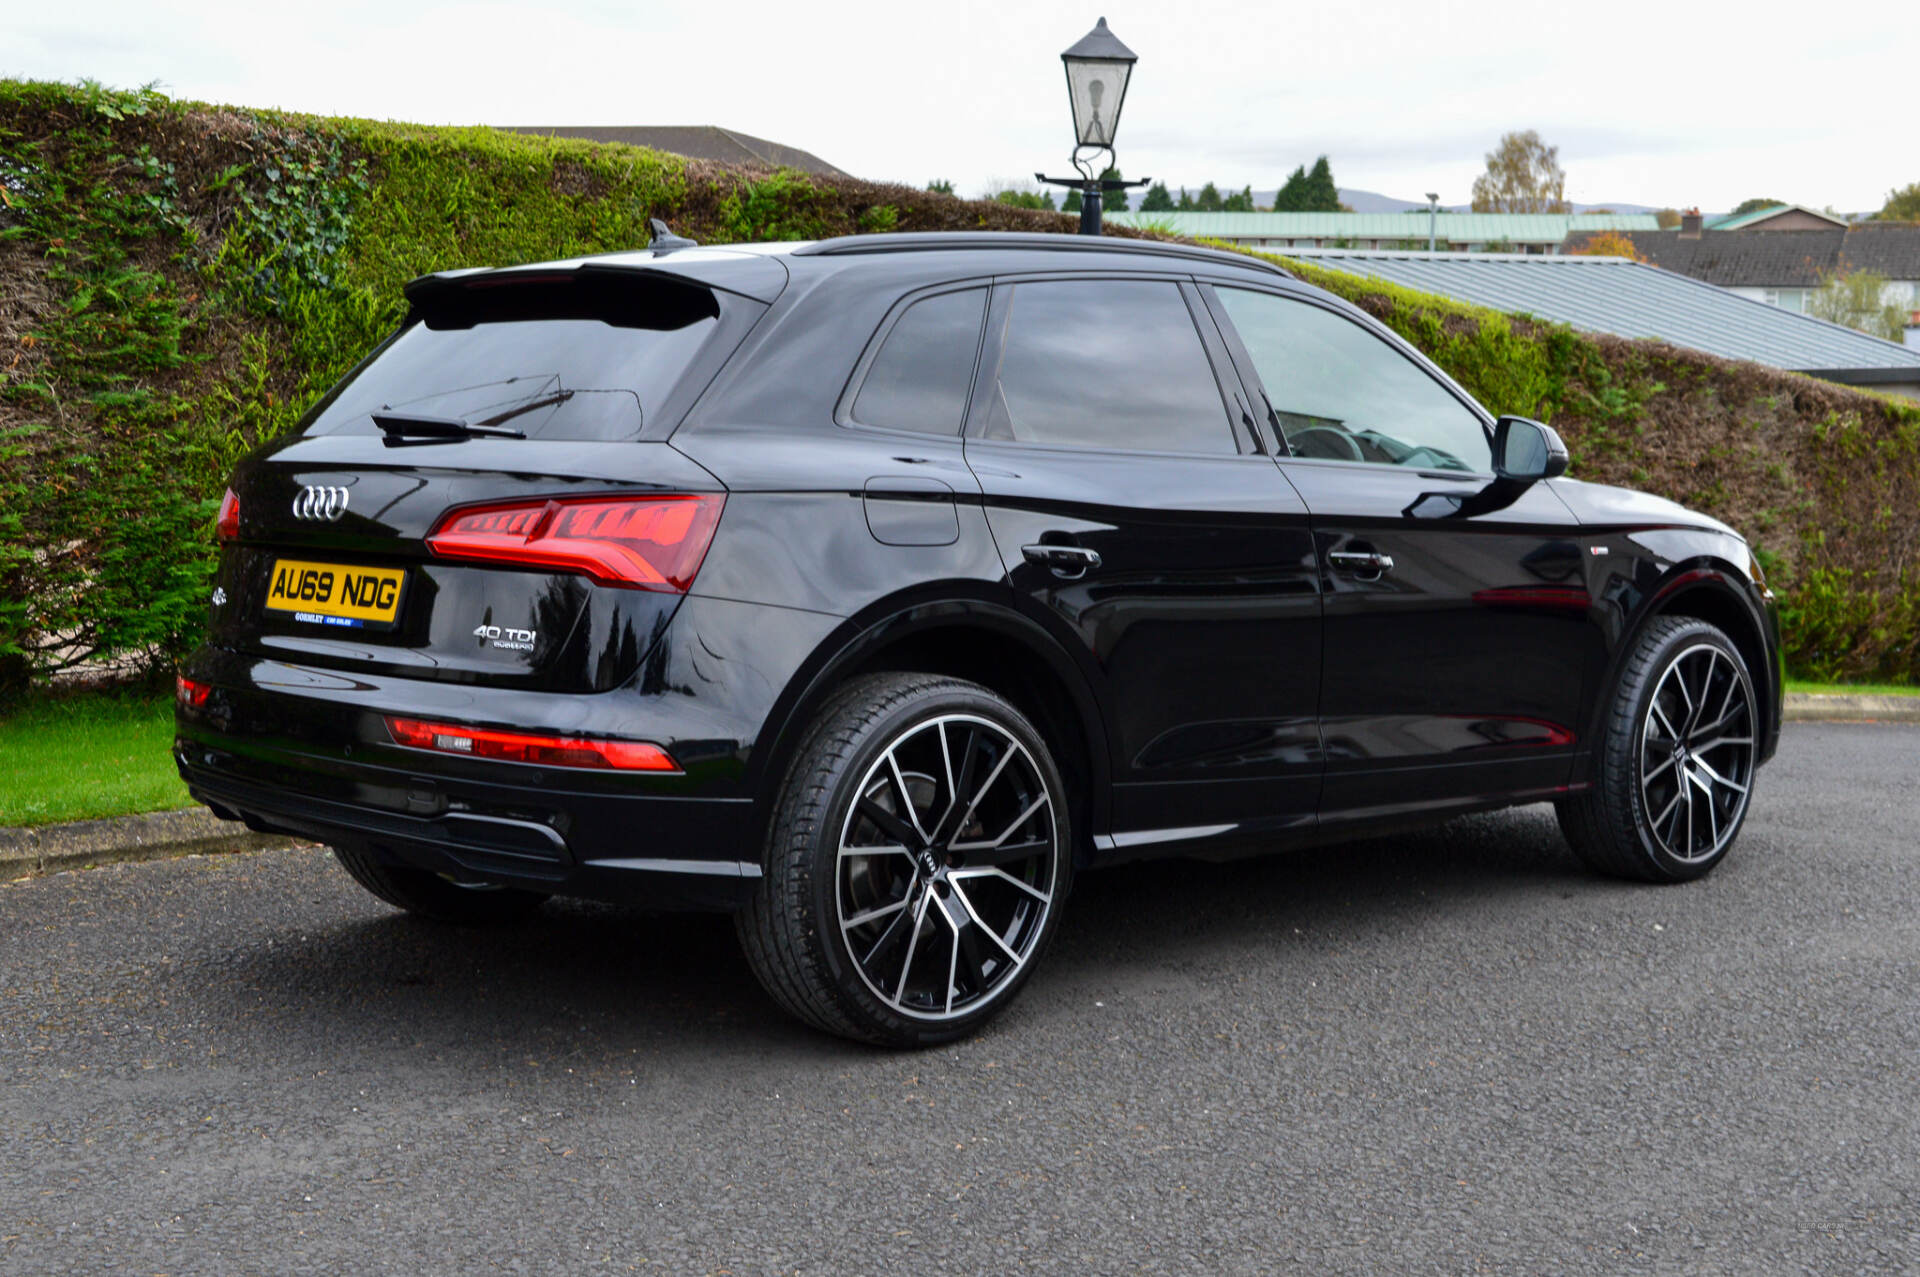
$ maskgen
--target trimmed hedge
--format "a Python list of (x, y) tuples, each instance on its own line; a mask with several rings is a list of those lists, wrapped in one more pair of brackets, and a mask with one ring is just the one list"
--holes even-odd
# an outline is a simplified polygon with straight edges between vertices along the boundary
[[(866, 231), (987, 229), (1071, 231), (1074, 218), (880, 184), (720, 166), (620, 145), (206, 107), (143, 92), (0, 80), (0, 693), (105, 656), (159, 669), (198, 641), (212, 556), (209, 521), (226, 473), (243, 452), (286, 428), (402, 316), (401, 284), (416, 274), (450, 267), (559, 258), (644, 245), (650, 216), (705, 242), (817, 237)], [(1920, 680), (1920, 409), (1801, 377), (1653, 343), (1598, 337), (1288, 262), (1296, 273), (1354, 301), (1405, 334), (1491, 407), (1550, 420), (1569, 439), (1579, 476), (1647, 488), (1716, 514), (1749, 535), (1785, 601), (1790, 664), (1807, 678)]]

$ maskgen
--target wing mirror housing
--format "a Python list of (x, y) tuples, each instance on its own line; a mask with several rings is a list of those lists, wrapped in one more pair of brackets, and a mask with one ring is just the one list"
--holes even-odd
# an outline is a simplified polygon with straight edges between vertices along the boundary
[(1493, 450), (1495, 473), (1502, 479), (1530, 482), (1559, 476), (1567, 470), (1569, 455), (1565, 444), (1551, 427), (1524, 417), (1502, 416), (1496, 424)]

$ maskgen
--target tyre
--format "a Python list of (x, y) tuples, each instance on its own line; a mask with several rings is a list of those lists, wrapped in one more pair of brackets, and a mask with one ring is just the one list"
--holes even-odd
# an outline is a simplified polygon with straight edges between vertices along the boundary
[(1059, 772), (1044, 739), (1018, 710), (984, 687), (939, 675), (889, 674), (859, 678), (825, 705), (798, 749), (771, 814), (764, 876), (757, 892), (735, 921), (749, 964), (772, 997), (792, 1014), (824, 1031), (888, 1047), (928, 1045), (963, 1038), (1005, 1007), (1023, 985), (1052, 935), (1072, 871), (1069, 804)]
[(1744, 660), (1726, 635), (1711, 624), (1692, 618), (1662, 616), (1645, 627), (1628, 655), (1599, 741), (1592, 789), (1556, 804), (1562, 829), (1577, 855), (1593, 869), (1611, 876), (1660, 883), (1693, 880), (1711, 871), (1728, 853), (1745, 819), (1758, 760), (1759, 718), (1751, 678)]
[(338, 845), (332, 848), (335, 858), (358, 883), (378, 898), (409, 913), (438, 922), (459, 925), (484, 925), (516, 921), (532, 915), (548, 897), (542, 893), (494, 887), (461, 885), (434, 873), (381, 862), (363, 850)]

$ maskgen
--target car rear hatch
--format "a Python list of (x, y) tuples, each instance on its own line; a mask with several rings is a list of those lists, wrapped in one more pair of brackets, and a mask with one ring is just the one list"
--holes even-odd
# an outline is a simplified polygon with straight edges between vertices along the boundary
[(588, 265), (429, 277), (408, 288), (412, 311), (403, 327), (318, 404), (291, 435), (258, 450), (237, 468), (221, 525), (226, 547), (213, 596), (211, 641), (218, 647), (315, 666), (554, 691), (605, 691), (631, 678), (670, 621), (725, 507), (721, 483), (663, 439), (764, 310), (764, 303), (694, 280), (649, 269), (609, 269)]

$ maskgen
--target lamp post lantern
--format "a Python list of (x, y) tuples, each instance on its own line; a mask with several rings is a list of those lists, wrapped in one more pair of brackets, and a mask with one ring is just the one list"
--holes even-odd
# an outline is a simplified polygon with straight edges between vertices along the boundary
[[(1081, 175), (1077, 178), (1051, 178), (1036, 172), (1041, 183), (1077, 188), (1082, 195), (1080, 233), (1101, 235), (1101, 212), (1104, 192), (1148, 184), (1150, 177), (1130, 182), (1103, 178), (1101, 174), (1114, 167), (1114, 139), (1136, 55), (1112, 34), (1102, 16), (1091, 31), (1062, 54), (1076, 136), (1072, 162)], [(1096, 167), (1091, 156), (1105, 152), (1106, 162)]]

